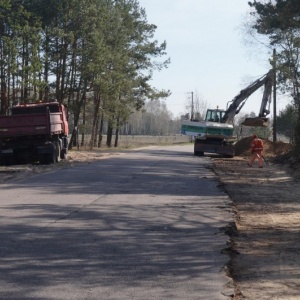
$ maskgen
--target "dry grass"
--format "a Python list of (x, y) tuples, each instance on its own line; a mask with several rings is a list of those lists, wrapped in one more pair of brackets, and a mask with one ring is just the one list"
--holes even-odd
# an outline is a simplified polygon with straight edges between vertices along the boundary
[[(121, 149), (134, 148), (142, 146), (153, 145), (168, 145), (175, 144), (186, 143), (190, 141), (190, 137), (183, 135), (161, 136), (155, 136), (135, 135), (121, 135), (119, 137), (118, 148), (112, 147), (112, 148), (120, 150)], [(83, 146), (79, 146), (79, 150), (90, 150), (90, 136), (85, 136), (86, 141)], [(102, 144), (100, 149), (106, 149), (104, 150), (110, 149), (106, 145), (106, 136), (104, 136)], [(112, 145), (114, 145), (115, 140), (115, 136), (113, 136)], [(96, 148), (92, 149), (96, 151)], [(80, 138), (79, 141), (80, 143)]]

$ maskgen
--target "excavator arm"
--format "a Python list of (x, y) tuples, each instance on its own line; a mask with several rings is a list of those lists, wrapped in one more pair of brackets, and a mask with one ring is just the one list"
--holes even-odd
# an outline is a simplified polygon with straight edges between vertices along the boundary
[[(257, 119), (262, 119), (260, 120), (266, 119), (266, 116), (271, 112), (267, 108), (267, 104), (270, 103), (273, 83), (273, 70), (270, 70), (269, 72), (249, 85), (249, 86), (242, 90), (240, 92), (237, 96), (235, 96), (231, 103), (225, 112), (224, 116), (221, 123), (233, 124), (234, 116), (239, 113), (249, 96), (257, 90), (264, 85), (264, 91), (261, 105), (258, 117)], [(250, 120), (243, 125), (254, 126), (263, 126), (257, 124), (262, 124), (262, 122), (252, 122)]]

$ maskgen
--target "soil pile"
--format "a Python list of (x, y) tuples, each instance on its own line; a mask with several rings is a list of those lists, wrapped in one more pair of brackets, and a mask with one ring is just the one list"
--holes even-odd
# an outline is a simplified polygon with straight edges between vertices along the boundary
[[(273, 142), (269, 140), (265, 139), (263, 139), (264, 147), (264, 156), (267, 157), (274, 157), (285, 154), (291, 151), (293, 149), (292, 148), (291, 144), (282, 142), (282, 141)], [(252, 137), (247, 137), (238, 141), (235, 145), (235, 155), (238, 156), (248, 156), (251, 154), (249, 150), (250, 148)]]

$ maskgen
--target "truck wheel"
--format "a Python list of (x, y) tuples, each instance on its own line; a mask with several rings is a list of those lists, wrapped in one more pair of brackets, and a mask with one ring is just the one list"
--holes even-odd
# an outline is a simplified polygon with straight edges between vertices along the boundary
[(39, 163), (43, 165), (48, 163), (48, 155), (46, 154), (39, 154), (38, 158), (39, 162)]
[(57, 161), (57, 155), (56, 146), (53, 142), (53, 144), (51, 144), (51, 153), (47, 154), (47, 163), (52, 164), (56, 163)]
[(59, 142), (55, 142), (56, 159), (56, 162), (59, 162), (61, 159), (61, 149), (60, 144)]
[(8, 155), (10, 156), (5, 156), (1, 157), (0, 161), (0, 165), (4, 165), (6, 166), (13, 165), (14, 163), (14, 159), (13, 155)]
[(62, 149), (60, 153), (60, 158), (63, 159), (67, 159), (67, 150), (66, 149)]
[(204, 156), (204, 152), (200, 151), (194, 151), (194, 155), (197, 156)]

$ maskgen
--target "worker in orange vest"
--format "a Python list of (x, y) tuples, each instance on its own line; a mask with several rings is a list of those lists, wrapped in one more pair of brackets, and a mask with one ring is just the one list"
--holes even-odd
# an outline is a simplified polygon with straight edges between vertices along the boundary
[(263, 164), (262, 153), (264, 147), (263, 145), (263, 141), (255, 135), (254, 136), (253, 134), (252, 139), (250, 150), (252, 154), (252, 155), (248, 163), (248, 164), (251, 168), (253, 164), (256, 158), (258, 161), (259, 168), (263, 168)]

